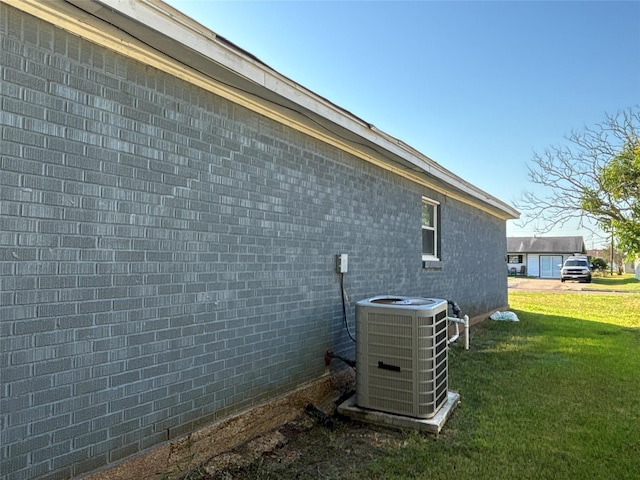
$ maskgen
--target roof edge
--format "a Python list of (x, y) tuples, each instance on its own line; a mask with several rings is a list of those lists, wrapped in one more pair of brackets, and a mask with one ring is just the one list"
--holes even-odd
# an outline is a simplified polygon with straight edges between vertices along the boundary
[[(357, 136), (367, 144), (368, 148), (357, 148), (363, 142), (350, 142), (326, 128), (315, 131), (281, 110), (252, 99), (243, 98), (242, 90), (220, 87), (208, 89), (229, 99), (336, 146), (366, 160), (440, 192), (447, 196), (474, 206), (505, 220), (519, 218), (519, 212), (509, 205), (460, 178), (425, 155), (342, 108), (282, 75), (255, 57), (164, 2), (159, 0), (0, 0), (90, 40), (200, 86), (207, 83), (206, 75), (193, 75), (188, 64), (180, 61), (181, 54), (163, 58), (167, 52), (158, 51), (146, 42), (146, 46), (154, 55), (144, 51), (145, 41), (133, 48), (126, 39), (104, 29), (92, 27), (88, 19), (75, 17), (72, 6), (107, 23), (137, 40), (140, 35), (162, 36), (181, 46), (187, 59), (198, 55), (198, 60), (205, 59), (217, 68), (222, 67), (228, 75), (235, 75), (247, 82), (298, 106), (319, 119)], [(374, 155), (381, 148), (390, 155)], [(449, 186), (454, 190), (442, 188), (439, 182)], [(437, 181), (429, 181), (429, 176)]]

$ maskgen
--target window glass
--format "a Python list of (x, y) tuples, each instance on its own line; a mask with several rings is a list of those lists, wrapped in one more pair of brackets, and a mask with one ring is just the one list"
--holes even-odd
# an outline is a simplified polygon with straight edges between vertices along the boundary
[(423, 255), (435, 255), (435, 241), (434, 236), (435, 232), (427, 229), (422, 229), (422, 249)]
[(423, 202), (422, 209), (422, 226), (434, 227), (434, 213), (435, 205), (429, 204)]

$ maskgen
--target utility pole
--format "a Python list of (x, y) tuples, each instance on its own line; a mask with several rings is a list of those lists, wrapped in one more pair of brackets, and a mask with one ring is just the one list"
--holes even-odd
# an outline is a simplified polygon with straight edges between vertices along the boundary
[(611, 232), (611, 236), (610, 255), (610, 275), (613, 276), (613, 269), (614, 249), (614, 241), (613, 228), (612, 228)]

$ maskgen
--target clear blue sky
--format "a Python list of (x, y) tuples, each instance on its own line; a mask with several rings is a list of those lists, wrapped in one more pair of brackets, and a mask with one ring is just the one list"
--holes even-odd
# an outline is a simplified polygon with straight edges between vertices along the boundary
[[(262, 60), (280, 73), (414, 147), (459, 176), (509, 204), (520, 198), (524, 188), (533, 187), (528, 181), (526, 162), (549, 146), (562, 144), (570, 131), (601, 122), (605, 115), (640, 104), (640, 1), (500, 1), (237, 1), (169, 0), (174, 7)], [(589, 249), (602, 243), (589, 232), (570, 226), (552, 231), (549, 235), (583, 235)], [(532, 228), (522, 229), (509, 220), (507, 235), (534, 235)]]

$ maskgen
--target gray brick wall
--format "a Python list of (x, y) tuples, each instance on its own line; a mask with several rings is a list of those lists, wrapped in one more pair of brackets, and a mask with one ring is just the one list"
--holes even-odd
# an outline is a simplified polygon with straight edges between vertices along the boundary
[[(505, 222), (419, 186), (169, 76), (142, 66), (0, 3), (0, 374), (0, 476), (7, 479), (68, 478), (119, 460), (208, 422), (288, 390), (325, 372), (323, 355), (327, 347), (354, 356), (341, 316), (339, 279), (334, 270), (336, 253), (349, 253), (349, 270), (344, 283), (350, 297), (349, 315), (352, 332), (355, 300), (386, 293), (453, 298), (472, 316), (506, 304)], [(441, 201), (442, 262), (434, 269), (421, 268), (420, 206), (422, 194)]]

